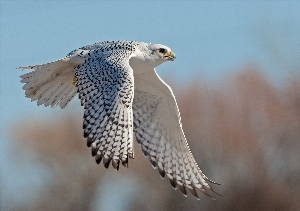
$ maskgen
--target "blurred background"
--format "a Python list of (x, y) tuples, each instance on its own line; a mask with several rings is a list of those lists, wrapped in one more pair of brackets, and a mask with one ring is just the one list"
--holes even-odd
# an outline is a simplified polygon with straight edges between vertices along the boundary
[[(300, 7), (299, 1), (185, 1), (143, 2), (133, 1), (81, 1), (2, 1), (0, 3), (0, 31), (1, 123), (0, 144), (1, 176), (0, 180), (1, 204), (0, 210), (212, 210), (300, 210), (300, 204)], [(199, 192), (201, 200), (197, 201), (190, 194), (186, 199), (178, 190), (174, 191), (167, 180), (161, 180), (158, 172), (153, 170), (147, 158), (142, 155), (139, 145), (135, 145), (136, 158), (129, 161), (129, 169), (122, 167), (117, 171), (96, 165), (86, 145), (81, 127), (83, 111), (77, 98), (64, 110), (39, 107), (25, 98), (19, 76), (24, 73), (16, 67), (49, 62), (63, 57), (75, 48), (101, 41), (120, 39), (133, 40), (164, 44), (172, 48), (177, 57), (176, 61), (163, 64), (156, 69), (163, 79), (172, 86), (180, 108), (184, 130), (191, 149), (200, 167), (208, 177), (222, 184), (214, 188), (223, 195), (214, 202)]]

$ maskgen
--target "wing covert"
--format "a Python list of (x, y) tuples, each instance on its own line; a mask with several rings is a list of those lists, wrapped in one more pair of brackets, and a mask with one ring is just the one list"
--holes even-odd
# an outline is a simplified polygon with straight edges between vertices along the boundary
[(84, 120), (83, 122), (84, 136), (87, 140), (88, 147), (92, 146), (92, 154), (99, 164), (103, 158), (103, 165), (107, 168), (111, 161), (114, 168), (118, 170), (120, 161), (125, 166), (127, 166), (128, 158), (133, 158), (133, 126), (132, 105), (134, 90), (133, 72), (129, 64), (129, 60), (131, 55), (131, 51), (121, 50), (116, 50), (99, 53), (91, 51), (86, 57), (85, 63), (77, 67), (76, 72), (76, 83), (77, 89), (81, 103), (84, 107)]

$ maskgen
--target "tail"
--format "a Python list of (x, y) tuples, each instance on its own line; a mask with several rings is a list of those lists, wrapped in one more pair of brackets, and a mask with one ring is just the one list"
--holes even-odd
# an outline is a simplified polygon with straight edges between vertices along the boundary
[(74, 81), (75, 75), (75, 68), (74, 64), (70, 63), (68, 58), (64, 58), (50, 63), (39, 65), (24, 67), (20, 67), (17, 69), (30, 69), (34, 71), (21, 75), (21, 82), (26, 84), (22, 87), (25, 91), (25, 96), (31, 99), (32, 102), (37, 100), (37, 104), (47, 106), (51, 105), (52, 108), (58, 106), (63, 109), (74, 97), (76, 95), (77, 91)]

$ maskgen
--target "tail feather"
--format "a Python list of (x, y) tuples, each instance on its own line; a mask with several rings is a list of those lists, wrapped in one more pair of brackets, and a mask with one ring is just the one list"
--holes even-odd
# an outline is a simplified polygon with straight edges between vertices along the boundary
[(77, 93), (77, 90), (73, 88), (75, 87), (74, 86), (70, 87), (70, 88), (67, 92), (66, 91), (60, 101), (60, 106), (61, 108), (65, 108), (65, 107), (74, 97)]
[(47, 106), (51, 105), (52, 108), (58, 106), (63, 108), (73, 99), (77, 92), (76, 86), (73, 83), (73, 79), (75, 74), (74, 65), (65, 59), (62, 59), (57, 61), (45, 64), (33, 66), (21, 67), (18, 69), (32, 69), (33, 71), (20, 76), (21, 82), (26, 84), (22, 87), (25, 91), (25, 96), (29, 98), (33, 101), (37, 100), (37, 104)]
[(50, 100), (49, 98), (49, 104), (50, 104), (52, 108), (56, 107), (62, 98), (61, 96), (63, 96), (65, 91), (66, 91), (65, 86), (61, 85), (58, 89), (55, 90), (55, 94), (54, 92), (52, 97), (51, 98)]
[(59, 96), (60, 93), (64, 91), (64, 86), (60, 86), (62, 85), (59, 86), (52, 91), (51, 92), (47, 98), (46, 100), (45, 98), (45, 104), (44, 104), (46, 107), (50, 105), (52, 106), (50, 107), (55, 107), (58, 101), (57, 99), (60, 99), (56, 96)]

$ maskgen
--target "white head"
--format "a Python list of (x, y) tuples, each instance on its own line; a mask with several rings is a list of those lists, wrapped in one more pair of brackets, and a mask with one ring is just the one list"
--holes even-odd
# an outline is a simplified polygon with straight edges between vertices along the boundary
[(148, 44), (148, 49), (150, 50), (151, 54), (151, 56), (155, 58), (157, 60), (161, 60), (162, 62), (167, 61), (174, 61), (176, 57), (175, 55), (170, 48), (164, 45), (158, 44)]
[(166, 45), (157, 44), (139, 43), (136, 50), (134, 54), (131, 58), (129, 62), (130, 62), (130, 65), (133, 69), (135, 74), (146, 72), (149, 70), (152, 70), (159, 65), (166, 61), (174, 61), (176, 57), (169, 47), (165, 46)]

